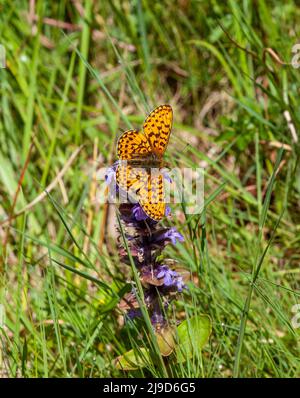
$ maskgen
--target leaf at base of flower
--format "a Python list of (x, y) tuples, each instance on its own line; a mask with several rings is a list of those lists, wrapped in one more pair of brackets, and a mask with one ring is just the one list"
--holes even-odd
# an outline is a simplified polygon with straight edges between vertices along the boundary
[(117, 369), (126, 371), (135, 370), (139, 368), (146, 367), (151, 361), (150, 356), (148, 352), (145, 348), (139, 348), (138, 351), (133, 349), (129, 351), (124, 354), (119, 356), (114, 360), (114, 364), (116, 368)]
[(209, 316), (204, 314), (202, 315), (195, 316), (182, 322), (177, 328), (177, 342), (175, 350), (175, 357), (174, 359), (176, 363), (181, 363), (194, 356), (200, 355), (200, 352), (208, 340), (212, 329), (211, 320)]

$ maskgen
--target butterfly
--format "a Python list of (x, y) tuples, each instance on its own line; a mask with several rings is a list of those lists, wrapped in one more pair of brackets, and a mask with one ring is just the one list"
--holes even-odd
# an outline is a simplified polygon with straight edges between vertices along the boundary
[(136, 198), (147, 216), (156, 221), (161, 220), (164, 215), (166, 210), (164, 190), (164, 177), (160, 170), (163, 165), (162, 159), (168, 143), (172, 126), (173, 113), (170, 105), (160, 105), (151, 112), (147, 117), (143, 125), (143, 132), (136, 130), (129, 130), (123, 133), (119, 139), (117, 145), (117, 154), (119, 161), (116, 173), (117, 184), (130, 195)]

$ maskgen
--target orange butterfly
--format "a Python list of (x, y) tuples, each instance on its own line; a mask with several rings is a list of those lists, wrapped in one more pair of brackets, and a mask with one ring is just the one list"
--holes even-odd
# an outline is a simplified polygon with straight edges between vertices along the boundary
[(136, 130), (129, 130), (123, 133), (118, 141), (117, 148), (117, 155), (120, 160), (117, 170), (116, 175), (118, 185), (132, 196), (136, 196), (139, 203), (147, 215), (154, 220), (159, 221), (165, 214), (165, 198), (164, 191), (163, 176), (159, 170), (163, 165), (162, 158), (167, 146), (172, 126), (173, 111), (170, 105), (161, 105), (153, 110), (146, 119), (143, 126), (144, 133)]

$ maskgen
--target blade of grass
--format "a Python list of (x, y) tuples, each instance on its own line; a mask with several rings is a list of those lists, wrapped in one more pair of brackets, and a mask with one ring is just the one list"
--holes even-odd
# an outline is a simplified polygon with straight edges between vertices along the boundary
[[(82, 60), (79, 64), (79, 79), (78, 86), (77, 103), (76, 114), (75, 129), (74, 133), (75, 141), (78, 145), (81, 141), (81, 120), (82, 110), (86, 85), (86, 67)], [(93, 6), (93, 0), (85, 0), (84, 17), (83, 29), (82, 33), (80, 52), (85, 60), (86, 58), (87, 60), (89, 51), (91, 23)]]
[(240, 328), (236, 348), (235, 358), (233, 372), (233, 377), (237, 378), (240, 374), (240, 366), (241, 356), (246, 327), (248, 315), (250, 309), (251, 303), (254, 287), (255, 282), (258, 276), (265, 256), (267, 252), (272, 241), (272, 237), (273, 237), (281, 220), (283, 213), (279, 217), (274, 227), (271, 239), (270, 239), (266, 248), (261, 257), (259, 259), (259, 247), (261, 244), (263, 228), (265, 224), (270, 201), (273, 188), (277, 171), (283, 154), (283, 148), (279, 152), (277, 157), (272, 175), (269, 182), (263, 207), (261, 216), (259, 220), (259, 232), (257, 242), (256, 259), (252, 271), (252, 278), (243, 310), (240, 324)]

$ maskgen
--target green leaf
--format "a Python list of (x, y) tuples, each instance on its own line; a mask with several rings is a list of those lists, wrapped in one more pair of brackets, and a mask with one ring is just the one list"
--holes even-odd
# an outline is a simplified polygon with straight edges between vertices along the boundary
[(207, 342), (211, 333), (211, 321), (209, 315), (200, 315), (184, 321), (177, 327), (178, 340), (178, 344), (175, 350), (176, 362), (184, 362), (188, 359), (200, 352), (201, 350)]
[(148, 366), (147, 364), (151, 361), (150, 356), (146, 349), (144, 348), (139, 348), (139, 349), (138, 353), (137, 351), (133, 349), (129, 351), (124, 354), (117, 357), (114, 361), (115, 366), (119, 370), (124, 370), (128, 371), (131, 370), (135, 370), (139, 368)]

